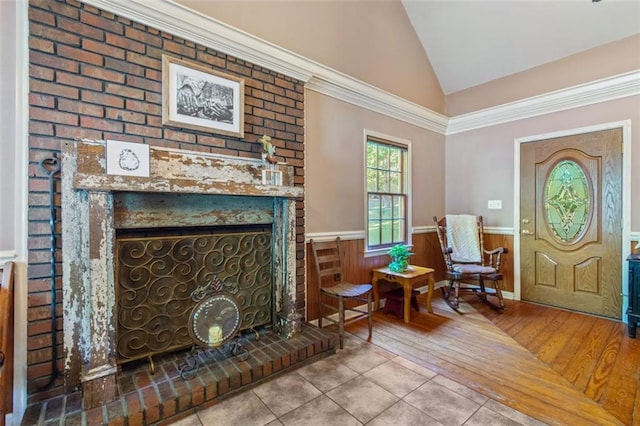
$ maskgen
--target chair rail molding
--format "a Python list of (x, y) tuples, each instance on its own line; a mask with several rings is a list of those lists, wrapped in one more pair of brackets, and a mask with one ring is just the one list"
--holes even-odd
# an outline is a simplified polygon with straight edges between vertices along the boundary
[(11, 250), (0, 250), (0, 269), (2, 269), (5, 263), (11, 261), (12, 261), (17, 257), (17, 253), (15, 251)]
[[(325, 232), (307, 233), (305, 237), (306, 242), (308, 242), (312, 239), (319, 241), (329, 241), (333, 240), (337, 237), (339, 237), (343, 240), (352, 240), (365, 239), (366, 235), (365, 229), (360, 231), (345, 231)], [(484, 227), (485, 234), (504, 235), (514, 235), (514, 228), (508, 227)], [(435, 226), (431, 225), (427, 225), (425, 226), (418, 226), (412, 227), (412, 234), (435, 233)], [(636, 240), (640, 240), (640, 233), (637, 233)]]
[(435, 226), (431, 225), (427, 225), (425, 226), (416, 226), (412, 227), (412, 234), (416, 234), (433, 233), (435, 232)]
[(311, 239), (319, 242), (323, 242), (335, 240), (338, 236), (342, 241), (351, 240), (361, 240), (365, 239), (365, 231), (363, 230), (361, 231), (345, 231), (325, 232), (307, 233), (305, 237), (305, 242), (309, 243)]
[(514, 228), (506, 227), (497, 227), (488, 226), (484, 227), (484, 234), (505, 235), (513, 235), (514, 233)]

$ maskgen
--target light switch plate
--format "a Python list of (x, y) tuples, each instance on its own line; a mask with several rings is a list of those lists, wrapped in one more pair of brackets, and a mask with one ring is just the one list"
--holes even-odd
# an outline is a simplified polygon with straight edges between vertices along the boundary
[(502, 209), (502, 200), (488, 200), (488, 209)]

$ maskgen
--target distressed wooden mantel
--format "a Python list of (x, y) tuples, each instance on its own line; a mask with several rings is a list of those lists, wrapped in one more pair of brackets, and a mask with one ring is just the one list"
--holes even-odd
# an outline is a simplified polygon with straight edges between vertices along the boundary
[[(83, 141), (67, 142), (63, 148), (62, 166), (63, 304), (64, 313), (65, 387), (68, 392), (82, 387), (85, 409), (101, 405), (117, 397), (116, 375), (118, 369), (115, 359), (116, 348), (115, 269), (114, 259), (115, 229), (119, 226), (115, 211), (114, 193), (118, 193), (120, 201), (123, 193), (142, 194), (134, 198), (144, 201), (136, 205), (155, 205), (160, 194), (199, 194), (211, 196), (221, 196), (219, 206), (229, 205), (229, 196), (242, 196), (240, 205), (251, 205), (251, 197), (271, 197), (273, 207), (266, 216), (272, 221), (274, 304), (274, 326), (287, 338), (300, 331), (301, 319), (295, 307), (296, 287), (296, 220), (295, 200), (303, 196), (303, 188), (293, 186), (293, 167), (281, 164), (277, 166), (283, 173), (283, 185), (262, 185), (262, 170), (265, 164), (260, 160), (216, 155), (197, 152), (150, 147), (150, 177), (140, 177), (106, 175), (105, 141)], [(193, 209), (198, 216), (194, 224), (202, 226), (201, 206)], [(156, 218), (159, 212), (153, 210), (148, 214), (138, 211), (137, 215)], [(236, 224), (242, 215), (238, 215), (228, 223)], [(183, 205), (179, 214), (182, 219), (186, 218)], [(265, 202), (258, 202), (257, 206), (264, 211)], [(214, 225), (225, 225), (219, 221)]]
[(161, 192), (258, 196), (294, 198), (303, 196), (303, 188), (293, 186), (293, 168), (285, 165), (277, 165), (283, 173), (283, 186), (262, 185), (262, 170), (265, 164), (262, 160), (218, 155), (189, 151), (158, 148), (150, 147), (150, 177), (138, 177), (111, 175), (106, 174), (105, 142), (84, 142), (68, 143), (66, 149), (74, 152), (77, 159), (77, 169), (73, 179), (73, 187), (77, 189), (105, 191)]

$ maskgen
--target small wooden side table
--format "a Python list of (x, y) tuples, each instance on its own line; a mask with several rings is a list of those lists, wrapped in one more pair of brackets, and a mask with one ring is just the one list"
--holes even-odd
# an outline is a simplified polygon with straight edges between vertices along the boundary
[(372, 280), (374, 303), (374, 310), (379, 309), (379, 303), (378, 280), (384, 280), (388, 282), (400, 284), (404, 290), (404, 322), (409, 324), (410, 318), (410, 307), (411, 293), (412, 289), (416, 287), (416, 284), (427, 283), (428, 287), (426, 305), (428, 312), (432, 313), (433, 311), (431, 304), (431, 300), (435, 283), (433, 275), (434, 269), (414, 265), (410, 265), (406, 271), (402, 272), (396, 272), (390, 271), (388, 267), (379, 268), (373, 269), (373, 275)]

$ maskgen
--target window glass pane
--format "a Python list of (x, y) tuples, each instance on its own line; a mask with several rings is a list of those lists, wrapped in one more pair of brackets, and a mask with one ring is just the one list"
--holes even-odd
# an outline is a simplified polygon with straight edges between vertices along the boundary
[(381, 170), (377, 172), (378, 182), (378, 187), (377, 192), (389, 192), (389, 173), (385, 171)]
[(544, 203), (546, 221), (556, 238), (563, 242), (570, 242), (580, 237), (589, 218), (591, 201), (591, 195), (587, 177), (582, 167), (573, 161), (565, 160), (557, 164), (551, 172), (545, 184)]
[(396, 218), (400, 218), (398, 219), (404, 218), (404, 198), (399, 196), (394, 196), (393, 199), (393, 217)]
[(398, 220), (394, 222), (394, 231), (393, 229), (394, 235), (394, 243), (398, 243), (406, 241), (405, 240), (405, 225), (404, 220)]
[(369, 195), (368, 202), (368, 216), (370, 220), (376, 220), (380, 218), (380, 197), (377, 195)]
[(392, 219), (393, 217), (392, 212), (393, 214), (392, 205), (392, 197), (390, 196), (381, 196), (381, 218), (386, 219)]
[(389, 188), (389, 192), (394, 193), (401, 193), (402, 191), (402, 180), (401, 182), (402, 177), (401, 173), (397, 172), (390, 172)]
[(381, 222), (381, 242), (382, 244), (391, 242), (393, 241), (392, 236), (393, 238), (393, 222), (390, 220), (385, 220)]
[(378, 145), (372, 142), (368, 142), (367, 145), (367, 167), (372, 168), (378, 167), (377, 166), (377, 147)]
[(380, 237), (380, 225), (379, 221), (370, 221), (369, 223), (368, 238), (368, 242), (370, 246), (380, 245), (381, 244)]
[(377, 175), (376, 171), (372, 169), (367, 169), (367, 191), (370, 192), (376, 192), (377, 190), (377, 178), (376, 180)]
[(393, 148), (390, 153), (389, 165), (389, 169), (393, 171), (400, 171), (401, 169), (401, 155), (402, 151), (401, 150), (397, 148)]
[(388, 169), (389, 167), (389, 147), (385, 145), (378, 145), (378, 168), (383, 169)]

